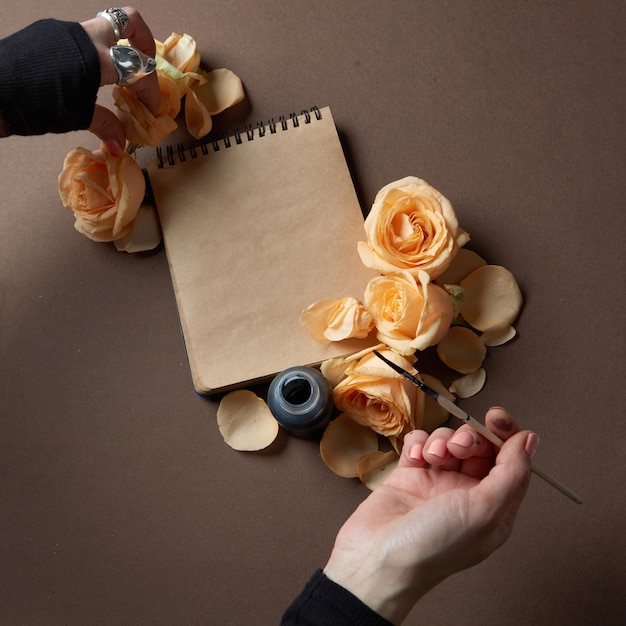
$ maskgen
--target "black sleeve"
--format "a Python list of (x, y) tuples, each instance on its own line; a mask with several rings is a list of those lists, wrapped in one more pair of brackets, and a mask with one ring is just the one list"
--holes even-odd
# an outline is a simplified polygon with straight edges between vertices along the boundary
[(9, 132), (18, 135), (36, 135), (49, 132), (60, 133), (88, 128), (92, 120), (101, 74), (97, 50), (85, 30), (77, 23), (47, 19), (39, 21), (12, 35), (0, 40), (0, 114)]
[(281, 626), (393, 626), (390, 622), (382, 617), (363, 603), (355, 596), (344, 588), (327, 578), (319, 569), (308, 582), (303, 590), (283, 615)]

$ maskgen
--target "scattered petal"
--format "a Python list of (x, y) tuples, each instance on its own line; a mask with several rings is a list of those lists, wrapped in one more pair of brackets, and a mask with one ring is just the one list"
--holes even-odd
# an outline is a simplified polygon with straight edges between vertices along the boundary
[(519, 313), (522, 303), (522, 294), (511, 272), (502, 266), (492, 265), (486, 265), (475, 270), (460, 283), (465, 292), (461, 313), (463, 318), (473, 327), (484, 332), (502, 328), (512, 325)]
[(387, 452), (377, 451), (363, 456), (357, 463), (357, 471), (360, 481), (369, 489), (373, 491), (378, 487), (397, 466), (400, 458), (394, 449)]
[(235, 450), (244, 451), (255, 451), (263, 449), (270, 445), (277, 437), (279, 430), (279, 426), (265, 401), (249, 390), (238, 390), (229, 393), (221, 400), (217, 410), (217, 420), (219, 429), (226, 443)]
[(504, 328), (485, 332), (481, 335), (481, 339), (486, 346), (493, 347), (502, 345), (512, 340), (516, 335), (516, 330), (512, 325)]
[(449, 367), (461, 373), (466, 374), (473, 372), (479, 368), (482, 364), (486, 355), (486, 347), (478, 335), (470, 329), (457, 326), (450, 328), (447, 334), (437, 346), (437, 353), (442, 361)]
[(460, 285), (461, 281), (476, 269), (487, 264), (486, 261), (475, 252), (466, 248), (460, 248), (446, 271), (437, 278), (436, 282), (441, 285)]
[(326, 360), (321, 363), (320, 370), (322, 374), (330, 383), (333, 388), (345, 377), (345, 373), (348, 363), (345, 357), (337, 357)]
[(195, 139), (199, 139), (203, 137), (211, 131), (213, 122), (210, 114), (198, 99), (196, 94), (192, 88), (187, 94), (185, 100), (185, 121), (188, 131)]
[(243, 85), (239, 77), (229, 69), (221, 68), (206, 72), (199, 69), (199, 74), (204, 78), (206, 82), (193, 85), (191, 89), (196, 95), (198, 100), (205, 108), (210, 115), (216, 115), (222, 112), (226, 109), (242, 101), (245, 96)]
[(133, 223), (131, 231), (124, 237), (115, 241), (114, 244), (117, 250), (130, 253), (134, 253), (152, 250), (160, 244), (162, 237), (160, 225), (155, 208), (147, 204), (142, 204), (140, 207)]
[(484, 386), (486, 379), (486, 371), (482, 368), (479, 369), (456, 380), (451, 384), (450, 391), (457, 394), (460, 398), (468, 398), (478, 393)]
[(378, 450), (378, 437), (373, 430), (354, 421), (349, 415), (341, 414), (327, 426), (320, 441), (320, 455), (327, 466), (337, 475), (348, 478), (357, 476), (357, 463), (362, 456)]

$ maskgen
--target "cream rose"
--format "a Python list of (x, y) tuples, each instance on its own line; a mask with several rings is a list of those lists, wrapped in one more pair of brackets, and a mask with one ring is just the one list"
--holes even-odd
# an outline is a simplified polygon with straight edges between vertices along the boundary
[(300, 323), (311, 335), (317, 341), (321, 343), (344, 340), (350, 338), (365, 338), (375, 328), (371, 315), (355, 297), (347, 297), (340, 300), (329, 298), (321, 300), (313, 304), (303, 311), (300, 317)]
[(130, 155), (124, 152), (119, 158), (101, 150), (93, 152), (80, 147), (71, 151), (65, 158), (63, 169), (58, 178), (58, 189), (63, 205), (74, 212), (76, 229), (94, 241), (113, 241), (123, 237), (129, 233), (145, 194), (145, 180), (140, 167)]
[(419, 270), (427, 271), (432, 280), (440, 275), (449, 265), (457, 250), (469, 240), (468, 234), (459, 227), (455, 212), (450, 202), (439, 192), (424, 181), (415, 177), (407, 177), (384, 186), (378, 193), (365, 222), (367, 242), (358, 242), (358, 249), (362, 262), (368, 267), (384, 274), (404, 269), (416, 276)]
[(407, 271), (376, 277), (367, 285), (364, 296), (364, 304), (373, 317), (377, 332), (377, 338), (401, 354), (408, 355), (436, 344), (444, 337), (450, 326), (454, 315), (452, 300), (445, 290), (431, 282), (426, 271), (418, 271), (417, 280)]
[[(370, 427), (376, 432), (387, 437), (397, 437), (409, 430), (419, 428), (421, 424), (423, 403), (418, 396), (419, 390), (415, 386), (392, 370), (372, 353), (368, 353), (358, 361), (350, 365), (346, 371), (346, 377), (335, 387), (333, 392), (335, 405), (340, 411), (349, 415), (357, 422)], [(384, 355), (405, 369), (416, 373), (410, 361), (388, 350), (382, 350)]]

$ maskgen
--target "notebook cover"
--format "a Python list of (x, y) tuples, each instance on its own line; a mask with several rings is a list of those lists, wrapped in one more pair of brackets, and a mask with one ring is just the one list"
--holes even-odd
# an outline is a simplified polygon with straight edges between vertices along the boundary
[(274, 124), (267, 124), (230, 139), (230, 148), (221, 140), (203, 151), (174, 153), (163, 163), (150, 164), (148, 172), (163, 231), (165, 246), (194, 386), (200, 394), (211, 394), (267, 380), (289, 366), (316, 365), (327, 358), (350, 354), (372, 343), (372, 338), (319, 345), (298, 323), (301, 311), (320, 298), (354, 296), (361, 299), (366, 284), (374, 275), (360, 263), (356, 242), (364, 237), (363, 217), (329, 107)]

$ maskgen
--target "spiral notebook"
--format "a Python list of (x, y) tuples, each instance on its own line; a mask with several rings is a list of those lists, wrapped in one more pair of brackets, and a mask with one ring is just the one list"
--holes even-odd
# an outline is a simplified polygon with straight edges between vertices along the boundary
[(357, 251), (357, 242), (364, 237), (363, 218), (330, 109), (315, 109), (262, 123), (200, 147), (173, 146), (158, 152), (158, 158), (147, 169), (161, 226), (193, 383), (197, 393), (208, 395), (266, 381), (289, 366), (318, 364), (327, 358), (351, 354), (372, 342), (367, 340), (349, 340), (328, 344), (317, 344), (299, 324), (300, 312), (319, 298), (361, 297), (372, 273), (361, 264)]

